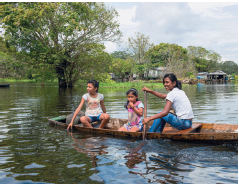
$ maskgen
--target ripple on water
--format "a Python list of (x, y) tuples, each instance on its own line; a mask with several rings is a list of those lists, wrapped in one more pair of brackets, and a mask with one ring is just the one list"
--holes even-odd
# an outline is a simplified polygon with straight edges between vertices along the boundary
[(41, 168), (45, 167), (45, 166), (34, 163), (31, 164), (26, 166), (25, 165), (25, 169), (32, 169), (35, 168), (33, 169), (37, 168)]

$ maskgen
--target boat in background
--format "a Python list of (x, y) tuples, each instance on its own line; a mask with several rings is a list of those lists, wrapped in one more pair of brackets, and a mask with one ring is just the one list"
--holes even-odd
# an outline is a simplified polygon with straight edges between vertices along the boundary
[(0, 87), (9, 87), (10, 85), (10, 83), (6, 83), (8, 84), (0, 84)]
[[(167, 139), (176, 140), (200, 142), (225, 143), (238, 143), (238, 125), (232, 124), (227, 124), (205, 123), (194, 122), (191, 128), (183, 130), (178, 130), (172, 127), (167, 123), (162, 133), (148, 132), (151, 125), (153, 124), (153, 120), (146, 125), (146, 129), (145, 138), (148, 139), (161, 139), (159, 138)], [(121, 119), (111, 118), (107, 124), (105, 125), (104, 129), (99, 129), (100, 122), (91, 123), (94, 128), (89, 128), (85, 127), (81, 124), (73, 125), (73, 129), (78, 130), (84, 132), (94, 133), (98, 134), (116, 136), (122, 137), (139, 138), (143, 138), (143, 132), (138, 132), (118, 131), (119, 128), (123, 126), (123, 124), (127, 123), (128, 119)], [(55, 126), (59, 126), (65, 128), (69, 127), (66, 121), (66, 116), (59, 116), (59, 117), (48, 119), (50, 125)]]

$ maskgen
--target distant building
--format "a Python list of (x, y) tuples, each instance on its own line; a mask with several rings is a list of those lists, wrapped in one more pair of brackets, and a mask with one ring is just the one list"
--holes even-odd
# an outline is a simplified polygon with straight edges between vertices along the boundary
[(218, 70), (217, 71), (210, 73), (207, 74), (207, 79), (210, 80), (226, 80), (227, 74), (225, 72)]
[(201, 72), (197, 74), (197, 79), (212, 80), (226, 80), (227, 74), (225, 72), (218, 70), (210, 73), (208, 72)]
[(109, 73), (109, 75), (110, 75), (112, 80), (116, 79), (115, 78), (115, 74), (113, 73)]
[(155, 79), (158, 78), (163, 78), (166, 73), (166, 67), (155, 67), (151, 69), (150, 68), (148, 75), (148, 77)]

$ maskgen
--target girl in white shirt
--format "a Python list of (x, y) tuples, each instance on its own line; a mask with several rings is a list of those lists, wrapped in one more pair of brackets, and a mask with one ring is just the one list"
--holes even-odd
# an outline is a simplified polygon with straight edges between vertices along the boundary
[[(145, 87), (142, 90), (150, 93), (162, 99), (166, 99), (166, 103), (163, 111), (153, 116), (143, 119), (143, 124), (145, 124), (152, 120), (154, 120), (154, 122), (149, 131), (150, 132), (157, 132), (162, 133), (163, 130), (166, 123), (168, 123), (175, 128), (181, 130), (189, 128), (192, 126), (192, 120), (194, 117), (191, 105), (189, 100), (185, 93), (182, 89), (181, 82), (178, 81), (176, 77), (173, 73), (169, 73), (164, 76), (163, 81), (164, 86), (167, 91), (171, 91), (167, 94), (164, 94), (156, 92)], [(175, 110), (176, 114), (169, 113), (171, 107)]]
[(109, 121), (109, 114), (106, 113), (106, 107), (105, 109), (103, 98), (104, 98), (103, 94), (98, 93), (99, 86), (99, 82), (95, 80), (89, 80), (87, 84), (87, 89), (88, 93), (87, 93), (82, 96), (82, 98), (81, 102), (79, 106), (76, 110), (71, 121), (71, 122), (68, 127), (67, 130), (72, 129), (74, 119), (75, 119), (84, 104), (86, 105), (86, 109), (85, 116), (82, 116), (80, 119), (81, 123), (86, 127), (92, 128), (92, 125), (89, 123), (96, 121), (101, 121), (99, 128), (104, 128), (105, 124)]

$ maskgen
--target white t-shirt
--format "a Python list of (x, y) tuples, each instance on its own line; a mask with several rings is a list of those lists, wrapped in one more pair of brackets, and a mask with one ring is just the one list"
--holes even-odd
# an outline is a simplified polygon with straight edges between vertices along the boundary
[(104, 97), (103, 94), (98, 93), (97, 97), (95, 98), (90, 97), (89, 93), (87, 93), (82, 96), (85, 100), (86, 110), (85, 115), (88, 116), (92, 116), (92, 117), (96, 116), (96, 117), (104, 112), (102, 110), (101, 108), (100, 101), (102, 101)]
[(173, 107), (175, 111), (177, 116), (181, 119), (190, 119), (194, 118), (194, 117), (191, 105), (189, 100), (187, 96), (184, 91), (177, 88), (174, 88), (173, 90), (168, 93), (166, 98), (164, 99), (171, 101), (172, 103), (172, 107)]

